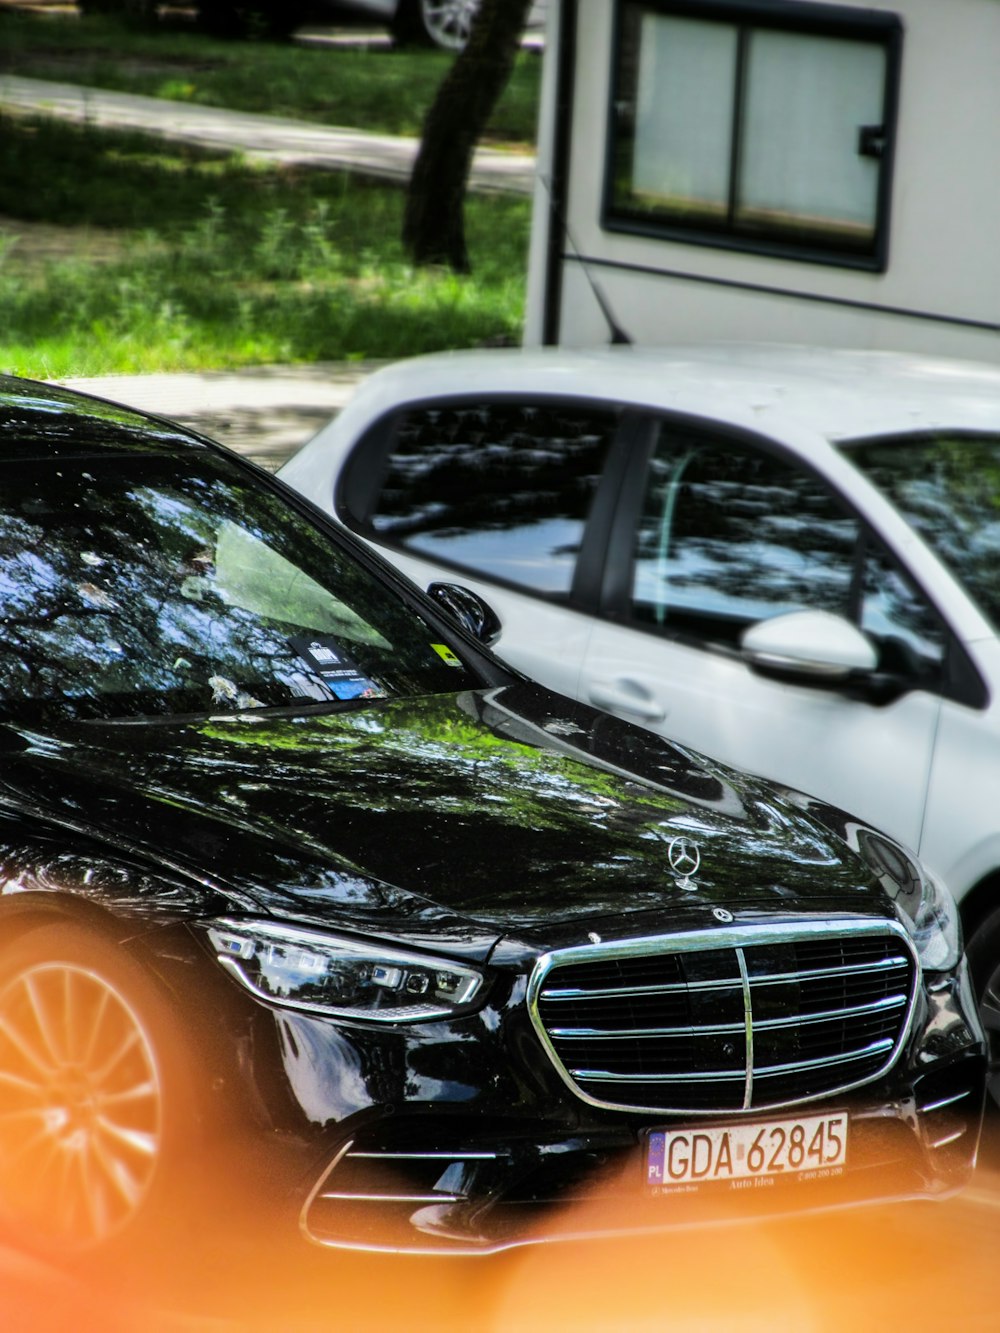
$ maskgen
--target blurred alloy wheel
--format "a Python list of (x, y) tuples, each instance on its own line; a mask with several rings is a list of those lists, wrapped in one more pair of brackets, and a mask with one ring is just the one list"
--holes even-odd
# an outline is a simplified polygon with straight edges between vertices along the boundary
[(129, 994), (127, 965), (119, 974), (109, 947), (73, 929), (67, 933), (46, 928), (16, 943), (0, 957), (0, 1213), (18, 1238), (61, 1252), (87, 1250), (124, 1230), (142, 1211), (161, 1167), (164, 1139), (164, 1082), (151, 1021)]
[(468, 40), (472, 25), (479, 11), (481, 0), (400, 0), (393, 26), (394, 34), (399, 41), (434, 45), (447, 50), (458, 51), (464, 48)]

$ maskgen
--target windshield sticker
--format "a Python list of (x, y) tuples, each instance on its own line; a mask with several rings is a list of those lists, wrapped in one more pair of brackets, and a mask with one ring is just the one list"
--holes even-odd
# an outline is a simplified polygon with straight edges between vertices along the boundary
[(430, 646), (448, 666), (461, 668), (463, 664), (458, 656), (445, 644), (433, 643)]
[(287, 672), (275, 671), (275, 678), (288, 688), (294, 698), (309, 698), (319, 702), (329, 702), (336, 697), (323, 683), (319, 677), (313, 672), (297, 671)]
[(299, 636), (289, 637), (288, 643), (299, 658), (316, 675), (335, 698), (343, 700), (359, 698), (384, 698), (387, 692), (362, 673), (355, 662), (341, 647), (337, 639), (328, 635), (317, 635), (312, 637)]

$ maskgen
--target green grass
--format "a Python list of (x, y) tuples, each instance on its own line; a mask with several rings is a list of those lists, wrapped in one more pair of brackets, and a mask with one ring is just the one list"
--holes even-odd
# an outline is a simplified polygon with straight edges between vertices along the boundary
[[(425, 113), (452, 58), (445, 53), (429, 50), (314, 48), (292, 43), (220, 41), (201, 36), (190, 27), (162, 22), (153, 28), (135, 28), (98, 15), (85, 18), (22, 15), (0, 10), (0, 71), (57, 80), (390, 133), (419, 134)], [(534, 53), (520, 55), (512, 79), (496, 109), (484, 141), (495, 144), (534, 144), (541, 61)]]
[[(136, 135), (0, 116), (0, 214), (34, 223), (70, 225), (66, 259), (34, 260), (24, 245), (0, 245), (0, 369), (43, 378), (118, 372), (218, 368), (282, 361), (387, 358), (436, 349), (520, 339), (530, 211), (526, 199), (469, 197), (465, 223), (474, 273), (468, 277), (411, 268), (400, 246), (403, 190), (335, 173), (264, 167)], [(145, 30), (102, 18), (40, 17), (0, 10), (0, 70), (393, 133), (417, 133), (451, 57), (432, 51), (309, 48), (294, 44), (213, 41), (176, 22)], [(540, 60), (523, 55), (490, 127), (490, 141), (521, 145), (534, 139)], [(97, 261), (74, 254), (73, 240), (88, 228), (113, 229), (115, 259)]]
[(468, 199), (465, 220), (474, 272), (469, 278), (409, 267), (399, 242), (403, 191), (337, 173), (266, 168), (133, 135), (6, 118), (0, 123), (0, 212), (35, 220), (121, 229), (121, 259), (98, 263), (69, 258), (53, 265), (18, 262), (16, 248), (0, 256), (0, 369), (38, 378), (336, 359), (388, 358), (430, 350), (520, 338), (530, 204), (521, 198)]

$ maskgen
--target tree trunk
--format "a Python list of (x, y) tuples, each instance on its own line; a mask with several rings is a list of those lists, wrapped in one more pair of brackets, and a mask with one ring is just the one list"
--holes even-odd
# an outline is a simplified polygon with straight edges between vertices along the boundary
[(402, 235), (403, 245), (417, 265), (446, 265), (458, 272), (470, 272), (464, 226), (464, 198), (475, 147), (511, 74), (532, 0), (483, 0), (465, 49), (456, 57), (438, 91), (425, 119), (421, 144), (408, 187)]

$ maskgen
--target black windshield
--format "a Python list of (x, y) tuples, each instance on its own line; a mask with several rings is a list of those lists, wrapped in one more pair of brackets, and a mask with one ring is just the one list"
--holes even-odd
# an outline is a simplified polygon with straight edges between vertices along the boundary
[(0, 612), (3, 618), (3, 650), (0, 656), (0, 705), (8, 715), (55, 708), (82, 717), (117, 718), (337, 703), (456, 690), (477, 683), (451, 646), (394, 591), (283, 501), (255, 474), (207, 453), (110, 455), (80, 459), (21, 460), (4, 468), (0, 500)]

